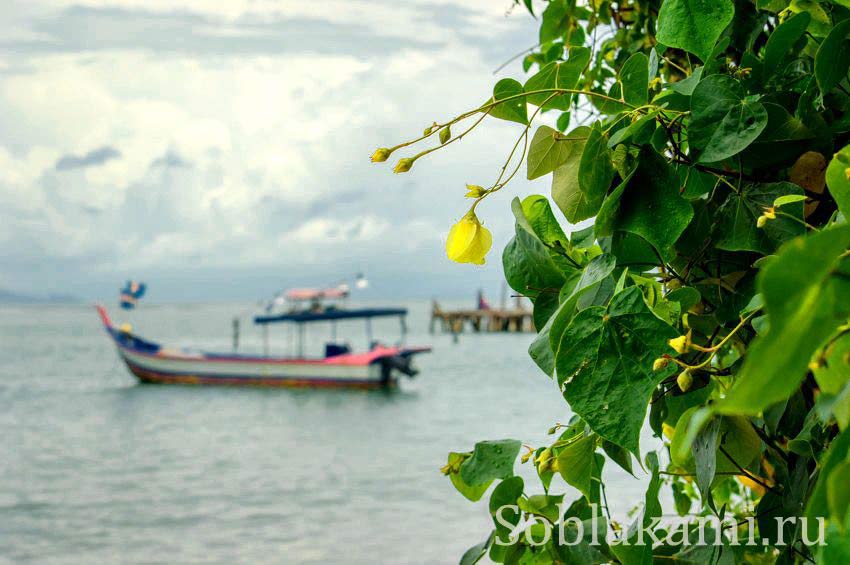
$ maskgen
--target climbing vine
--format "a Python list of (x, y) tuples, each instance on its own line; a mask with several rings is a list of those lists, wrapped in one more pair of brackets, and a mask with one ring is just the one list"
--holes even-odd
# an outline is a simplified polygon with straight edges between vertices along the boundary
[[(449, 148), (489, 118), (517, 123), (517, 138), (506, 142), (506, 159), (492, 181), (466, 184), (470, 207), (448, 234), (446, 252), (452, 261), (482, 264), (493, 239), (478, 217), (477, 204), (503, 190), (524, 169), (528, 179), (550, 178), (551, 192), (511, 202), (517, 232), (501, 256), (509, 286), (532, 300), (537, 335), (528, 352), (545, 377), (552, 379), (574, 415), (569, 422), (553, 423), (547, 445), (524, 446), (518, 440), (489, 440), (450, 455), (442, 471), (461, 494), (473, 502), (488, 495), (492, 532), (461, 558), (471, 564), (486, 556), (499, 563), (728, 563), (797, 562), (850, 563), (850, 298), (850, 120), (850, 0), (514, 0), (540, 21), (538, 45), (524, 54), (525, 80), (499, 79), (489, 99), (464, 114), (428, 126), (420, 137), (374, 152), (375, 163), (396, 157), (395, 173), (413, 171), (431, 153)], [(649, 477), (645, 499), (632, 501), (638, 510), (631, 524), (620, 524), (611, 517), (601, 469), (612, 464), (637, 477)], [(515, 469), (532, 464), (540, 485), (527, 484)], [(699, 542), (700, 524), (714, 516), (711, 542)], [(673, 508), (665, 514), (660, 500), (670, 500)]]

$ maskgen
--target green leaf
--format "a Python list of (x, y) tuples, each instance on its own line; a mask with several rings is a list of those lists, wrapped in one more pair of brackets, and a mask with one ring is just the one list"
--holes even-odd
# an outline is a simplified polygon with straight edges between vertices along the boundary
[(560, 38), (564, 36), (570, 15), (567, 10), (566, 3), (562, 2), (550, 2), (542, 14), (542, 20), (539, 32), (539, 43), (544, 44)]
[(845, 524), (830, 523), (827, 529), (824, 544), (818, 547), (817, 562), (822, 565), (844, 565), (850, 562), (850, 538), (847, 534), (848, 529), (850, 529), (850, 519), (848, 519)]
[(594, 289), (599, 289), (603, 281), (609, 279), (616, 266), (616, 258), (610, 254), (601, 254), (591, 260), (581, 272), (580, 276), (574, 275), (562, 290), (562, 294), (567, 291), (564, 298), (529, 347), (529, 354), (532, 359), (550, 378), (554, 373), (555, 366), (554, 355), (562, 334), (567, 325), (574, 315), (577, 309), (583, 309), (580, 301), (586, 293)]
[(565, 398), (574, 412), (585, 420), (592, 429), (603, 438), (634, 453), (638, 454), (638, 440), (650, 396), (656, 385), (668, 374), (652, 370), (653, 361), (664, 353), (672, 352), (666, 342), (679, 333), (660, 319), (647, 306), (639, 288), (631, 287), (613, 297), (607, 309), (596, 306), (578, 312), (561, 336), (556, 356), (557, 377)]
[(835, 200), (841, 213), (847, 218), (850, 218), (850, 182), (847, 171), (850, 169), (850, 144), (841, 149), (833, 158), (828, 165), (826, 173), (826, 180), (830, 193)]
[[(778, 104), (766, 101), (763, 105), (768, 115), (768, 124), (753, 144), (750, 149), (761, 149), (765, 151), (775, 151), (778, 143), (784, 142), (789, 143), (812, 139), (815, 135), (799, 118), (790, 114), (785, 108)], [(793, 153), (796, 157), (798, 151)], [(793, 149), (798, 149), (798, 144)]]
[(850, 305), (846, 298), (850, 293), (850, 266), (838, 258), (850, 246), (850, 226), (844, 225), (825, 230), (804, 238), (798, 238), (784, 245), (778, 255), (761, 270), (757, 281), (758, 291), (764, 295), (765, 308), (770, 318), (770, 330), (754, 340), (733, 386), (724, 399), (716, 405), (718, 410), (724, 413), (756, 414), (765, 408), (790, 396), (808, 371), (808, 363), (814, 353), (824, 342), (850, 315)]
[(766, 43), (764, 53), (764, 67), (767, 75), (771, 75), (780, 68), (780, 64), (791, 49), (804, 34), (811, 20), (810, 14), (806, 12), (802, 12), (789, 18), (777, 27), (770, 35)]
[(646, 55), (642, 53), (635, 53), (624, 63), (621, 69), (619, 78), (622, 85), (622, 95), (625, 102), (635, 107), (639, 107), (647, 104), (648, 100), (649, 68), (649, 61)]
[(646, 459), (646, 464), (652, 474), (646, 491), (643, 512), (629, 528), (624, 537), (628, 540), (628, 543), (611, 544), (610, 548), (614, 554), (623, 565), (649, 565), (653, 562), (652, 555), (652, 544), (646, 536), (643, 545), (637, 544), (639, 527), (649, 528), (653, 520), (662, 516), (662, 510), (658, 496), (662, 482), (660, 476), (657, 456), (655, 452), (648, 452)]
[(804, 202), (807, 198), (805, 194), (791, 194), (777, 197), (774, 201), (773, 206), (779, 208), (786, 205), (795, 203), (800, 202)]
[[(493, 519), (496, 529), (496, 534), (503, 542), (507, 541), (510, 533), (509, 529), (500, 522), (497, 518), (497, 514), (502, 507), (512, 505), (517, 505), (518, 499), (522, 496), (524, 488), (524, 483), (522, 478), (518, 476), (514, 476), (506, 479), (499, 483), (491, 495), (489, 502), (489, 508), (490, 514)], [(512, 509), (504, 509), (501, 513), (502, 521), (505, 521), (516, 526), (519, 522), (521, 515), (519, 512)]]
[(833, 341), (823, 354), (824, 356), (818, 366), (813, 371), (821, 392), (834, 395), (841, 393), (850, 378), (850, 334), (844, 334)]
[(685, 96), (691, 96), (698, 83), (700, 82), (705, 66), (694, 68), (690, 76), (669, 85), (670, 89)]
[(847, 78), (848, 70), (850, 70), (850, 45), (847, 41), (850, 30), (850, 18), (835, 25), (820, 45), (816, 54), (814, 68), (816, 80), (822, 93), (827, 94), (843, 80)]
[(513, 466), (521, 446), (520, 440), (509, 440), (484, 441), (476, 443), (472, 456), (461, 465), (459, 474), (466, 484), (474, 486), (486, 484), (495, 479), (503, 479), (513, 475)]
[(717, 464), (717, 446), (719, 442), (720, 419), (713, 419), (699, 431), (694, 439), (691, 447), (695, 465), (696, 481), (704, 503), (713, 509), (714, 505), (711, 492), (711, 486), (714, 480)]
[(689, 140), (693, 148), (699, 151), (698, 163), (710, 163), (720, 161), (740, 153), (758, 138), (768, 124), (768, 115), (764, 106), (759, 102), (746, 98), (743, 88), (737, 80), (725, 75), (712, 75), (701, 81), (694, 90), (691, 100), (692, 117), (689, 129)]
[(586, 144), (592, 132), (591, 128), (583, 126), (568, 132), (565, 140), (558, 142), (569, 148), (570, 154), (561, 166), (556, 169), (553, 176), (551, 193), (552, 198), (569, 222), (574, 223), (592, 216), (598, 208), (595, 200), (599, 198), (594, 194), (586, 194), (582, 192), (580, 177), (582, 159)]
[(566, 235), (561, 228), (553, 213), (550, 205), (547, 199), (541, 195), (531, 195), (522, 200), (521, 205), (522, 215), (527, 221), (529, 226), (531, 226), (535, 234), (544, 244), (555, 247), (560, 246), (566, 249), (570, 247), (570, 242)]
[(568, 298), (573, 298), (592, 286), (599, 283), (610, 275), (614, 271), (617, 261), (615, 255), (604, 253), (595, 257), (587, 264), (583, 270), (580, 278)]
[(850, 431), (842, 431), (831, 443), (820, 463), (820, 470), (817, 482), (808, 500), (806, 508), (806, 516), (808, 520), (808, 528), (810, 533), (817, 533), (816, 517), (826, 518), (830, 516), (828, 497), (828, 483), (830, 475), (837, 469), (841, 467), (843, 462), (847, 460), (850, 449)]
[(526, 498), (522, 498), (518, 500), (518, 504), (521, 510), (536, 516), (541, 516), (554, 523), (558, 521), (560, 506), (563, 501), (564, 495), (559, 495), (555, 496), (549, 495), (533, 495)]
[(601, 205), (615, 175), (610, 151), (600, 125), (598, 123), (593, 125), (583, 149), (578, 172), (578, 189), (581, 194), (581, 204), (577, 207), (582, 213), (566, 218), (572, 223), (591, 217), (597, 213)]
[(527, 177), (529, 181), (548, 174), (565, 163), (570, 157), (574, 149), (570, 141), (560, 141), (564, 136), (551, 127), (543, 125), (536, 130), (529, 147), (527, 161)]
[(734, 6), (730, 0), (666, 0), (662, 3), (657, 24), (657, 41), (670, 47), (677, 47), (696, 55), (705, 62), (724, 29), (732, 21), (734, 14)]
[(550, 332), (555, 320), (564, 304), (563, 302), (559, 307), (550, 317), (530, 345), (528, 351), (530, 357), (541, 370), (546, 374), (552, 378), (555, 368), (554, 355), (550, 343)]
[(632, 458), (631, 453), (621, 447), (606, 440), (603, 440), (602, 447), (605, 453), (626, 472), (634, 476), (632, 465)]
[(460, 565), (474, 565), (480, 561), (484, 557), (494, 541), (495, 531), (485, 541), (470, 548), (464, 553), (460, 561)]
[(591, 225), (584, 229), (572, 231), (570, 235), (572, 245), (576, 248), (583, 249), (589, 248), (593, 246), (595, 241), (593, 226)]
[(594, 454), (596, 447), (596, 436), (591, 434), (574, 441), (558, 453), (557, 460), (560, 474), (567, 483), (580, 491), (583, 495), (589, 499), (591, 495), (591, 479), (593, 466)]
[[(489, 487), (493, 480), (491, 480), (479, 485), (470, 485), (464, 481), (460, 473), (456, 472), (450, 472), (449, 477), (453, 486), (466, 498), (473, 502), (479, 501)], [(462, 463), (468, 458), (468, 454), (464, 454), (452, 452), (448, 456), (448, 466), (455, 466)]]
[[(520, 96), (493, 106), (489, 109), (489, 115), (504, 120), (516, 122), (524, 125), (528, 125), (526, 97)], [(493, 96), (486, 104), (490, 104), (515, 96), (523, 94), (524, 91), (522, 86), (517, 80), (506, 78), (497, 82), (494, 87)]]
[[(590, 49), (583, 47), (572, 47), (569, 51), (568, 61), (562, 63), (552, 62), (542, 67), (540, 71), (527, 80), (523, 89), (527, 92), (558, 89), (575, 90), (579, 79), (590, 60)], [(528, 95), (527, 99), (530, 104), (541, 106), (545, 109), (555, 109), (564, 111), (569, 109), (573, 94), (554, 94), (550, 92), (541, 92)]]
[(682, 312), (686, 312), (699, 303), (702, 298), (700, 292), (695, 288), (686, 286), (675, 289), (671, 291), (667, 294), (666, 299), (671, 302), (675, 302), (679, 303)]
[(831, 518), (838, 523), (844, 524), (847, 518), (850, 505), (850, 489), (847, 488), (847, 479), (850, 474), (850, 461), (845, 460), (837, 465), (827, 478), (827, 500)]
[(618, 130), (611, 136), (608, 142), (608, 147), (612, 148), (620, 144), (629, 143), (636, 145), (642, 145), (647, 143), (651, 138), (656, 126), (656, 116), (662, 111), (659, 109), (655, 109), (642, 116), (628, 126)]
[(565, 276), (553, 260), (548, 250), (536, 236), (524, 229), (518, 229), (515, 236), (506, 247), (503, 253), (503, 263), (506, 280), (511, 287), (518, 292), (535, 296), (539, 289), (560, 289), (565, 283)]
[(756, 0), (757, 10), (763, 10), (772, 12), (776, 13), (780, 12), (788, 7), (790, 0)]
[(782, 242), (805, 233), (805, 227), (803, 223), (803, 204), (799, 202), (786, 205), (781, 212), (792, 216), (798, 220), (781, 215), (767, 222), (762, 229), (757, 226), (758, 218), (769, 208), (773, 206), (776, 199), (788, 195), (802, 195), (803, 191), (799, 186), (788, 182), (765, 184), (755, 184), (744, 186), (740, 193), (730, 192), (727, 198), (718, 209), (716, 215), (715, 235), (717, 248), (729, 251), (751, 251), (767, 254), (773, 253)]
[(606, 198), (597, 216), (595, 224), (596, 237), (612, 236), (615, 231), (623, 231), (638, 235), (655, 247), (664, 256), (687, 227), (693, 217), (692, 205), (680, 195), (677, 175), (660, 155), (650, 148), (645, 147), (641, 150), (638, 166), (633, 174), (629, 177)]

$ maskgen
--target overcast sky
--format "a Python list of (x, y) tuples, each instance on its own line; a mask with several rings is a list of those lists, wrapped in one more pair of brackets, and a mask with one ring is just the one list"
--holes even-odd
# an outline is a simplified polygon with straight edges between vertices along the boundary
[(471, 296), (480, 284), (496, 295), (501, 281), (501, 250), (513, 231), (509, 205), (511, 196), (548, 191), (546, 180), (517, 183), (480, 207), (480, 216), (494, 232), (494, 250), (486, 266), (454, 265), (444, 258), (444, 239), (451, 224), (465, 212), (464, 183), (490, 184), (519, 130), (506, 122), (492, 125), (418, 164), (408, 175), (391, 175), (391, 165), (370, 165), (368, 158), (374, 148), (415, 136), (431, 121), (444, 119), (484, 102), (497, 78), (522, 75), (518, 63), (494, 77), (491, 72), (507, 58), (534, 43), (537, 23), (522, 9), (508, 15), (512, 0), (180, 0), (1, 0), (0, 11), (0, 288), (36, 294), (67, 292), (85, 299), (111, 299), (126, 277), (147, 280), (153, 300), (259, 299), (283, 287), (334, 282), (363, 270), (372, 282), (372, 293), (396, 297)]

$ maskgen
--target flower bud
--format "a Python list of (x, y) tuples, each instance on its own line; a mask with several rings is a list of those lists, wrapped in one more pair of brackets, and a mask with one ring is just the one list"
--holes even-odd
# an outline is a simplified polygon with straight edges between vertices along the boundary
[(474, 212), (469, 212), (450, 229), (446, 244), (446, 252), (449, 259), (459, 263), (465, 263), (484, 264), (486, 255), (492, 245), (492, 234), (480, 222)]
[(766, 224), (768, 219), (763, 215), (757, 218), (757, 228), (763, 228)]
[(392, 152), (389, 148), (378, 148), (371, 157), (371, 162), (384, 162), (388, 159)]
[(445, 126), (440, 130), (439, 135), (439, 140), (441, 144), (444, 144), (450, 140), (451, 136), (451, 132), (449, 126)]
[(689, 340), (688, 336), (679, 336), (679, 337), (668, 340), (669, 346), (677, 352), (681, 354), (687, 352), (689, 348)]
[(845, 169), (844, 173), (847, 180), (850, 181), (850, 167), (849, 167)]
[(466, 198), (476, 198), (474, 199), (480, 198), (486, 193), (486, 189), (481, 186), (477, 185), (466, 184), (467, 192), (465, 195)]
[(653, 364), (653, 371), (659, 371), (665, 369), (669, 365), (670, 361), (668, 358), (662, 357), (655, 360)]
[(410, 158), (403, 158), (398, 161), (393, 170), (394, 173), (403, 173), (408, 171), (413, 167), (414, 160)]
[(690, 371), (686, 369), (679, 374), (677, 378), (677, 384), (682, 392), (687, 392), (691, 387), (693, 382), (693, 378)]

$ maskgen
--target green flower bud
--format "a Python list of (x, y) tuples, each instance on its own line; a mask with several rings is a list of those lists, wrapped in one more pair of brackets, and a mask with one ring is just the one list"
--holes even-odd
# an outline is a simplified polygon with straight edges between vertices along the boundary
[(689, 370), (685, 370), (678, 375), (677, 380), (677, 384), (682, 392), (687, 392), (691, 387), (693, 382), (693, 378)]
[(388, 159), (392, 152), (389, 148), (378, 148), (371, 157), (371, 162), (383, 162)]
[(403, 173), (408, 171), (413, 167), (414, 160), (410, 158), (403, 158), (398, 161), (393, 170), (394, 173)]

